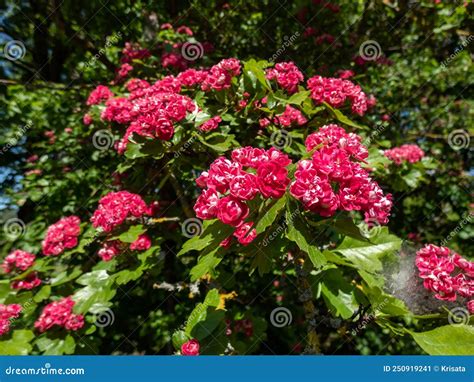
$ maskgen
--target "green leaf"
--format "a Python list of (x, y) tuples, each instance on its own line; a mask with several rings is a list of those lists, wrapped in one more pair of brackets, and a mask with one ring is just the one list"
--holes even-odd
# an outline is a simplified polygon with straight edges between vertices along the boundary
[(328, 308), (337, 316), (347, 319), (351, 317), (358, 308), (359, 304), (356, 297), (355, 287), (347, 282), (339, 269), (331, 269), (324, 272), (322, 281), (321, 282), (321, 292)]
[(8, 340), (0, 341), (0, 355), (27, 355), (31, 352), (32, 348), (30, 341), (34, 339), (35, 337), (34, 333), (30, 330), (14, 330), (12, 333), (12, 337)]
[(408, 331), (420, 347), (430, 355), (474, 355), (474, 327), (469, 325), (447, 325), (425, 332), (416, 332)]
[(53, 339), (46, 337), (48, 336), (43, 336), (39, 338), (35, 342), (41, 352), (45, 355), (54, 355), (73, 354), (76, 346), (74, 338), (70, 335), (67, 335), (64, 339), (58, 338)]
[(360, 129), (367, 129), (367, 127), (358, 124), (354, 122), (346, 116), (339, 110), (332, 107), (332, 106), (325, 102), (323, 102), (324, 106), (331, 111), (331, 112), (338, 121), (346, 125), (354, 127)]
[(388, 229), (385, 227), (379, 227), (371, 231), (375, 236), (369, 237), (370, 242), (360, 241), (350, 237), (346, 237), (343, 241), (334, 251), (344, 256), (359, 269), (372, 273), (377, 272), (382, 270), (382, 266), (381, 257), (397, 252), (400, 248), (402, 240), (395, 236), (388, 233)]
[(319, 268), (326, 263), (326, 259), (322, 252), (318, 249), (316, 245), (312, 244), (315, 234), (310, 232), (308, 226), (301, 220), (300, 216), (294, 217), (295, 213), (302, 214), (296, 210), (291, 213), (287, 209), (287, 235), (288, 239), (296, 243), (301, 250), (307, 253), (309, 257), (315, 268)]
[(182, 330), (177, 330), (179, 331), (175, 331), (172, 336), (172, 341), (173, 345), (176, 350), (180, 350), (182, 345), (191, 339), (186, 333), (186, 332)]
[(191, 269), (190, 273), (192, 281), (195, 281), (216, 268), (218, 264), (222, 261), (223, 251), (219, 249), (221, 248), (217, 248), (206, 254), (199, 257), (196, 265)]
[(266, 229), (268, 227), (274, 222), (279, 215), (286, 203), (286, 198), (282, 197), (272, 204), (270, 206), (268, 209), (266, 209), (262, 217), (258, 219), (255, 228), (258, 234), (263, 233)]
[(186, 335), (191, 338), (195, 338), (201, 340), (211, 334), (212, 332), (219, 324), (223, 320), (225, 313), (223, 310), (218, 310), (216, 309), (220, 301), (218, 289), (212, 289), (207, 295), (203, 303), (199, 303), (190, 314), (186, 323), (185, 332)]
[(51, 286), (49, 285), (44, 285), (35, 295), (33, 299), (36, 303), (38, 303), (49, 298), (51, 291)]
[(197, 235), (193, 237), (184, 243), (181, 249), (176, 256), (180, 256), (193, 250), (200, 251), (208, 247), (217, 248), (222, 241), (226, 238), (232, 233), (233, 229), (232, 227), (224, 224), (215, 218), (214, 220), (208, 220), (203, 223), (203, 231), (201, 235)]
[(118, 238), (121, 242), (128, 243), (132, 243), (137, 240), (139, 236), (145, 232), (146, 232), (146, 229), (142, 226), (144, 225), (134, 225), (136, 226), (131, 226), (127, 231), (119, 235)]
[(299, 92), (294, 94), (286, 101), (288, 104), (299, 105), (306, 99), (308, 98), (311, 92), (309, 91), (301, 91)]

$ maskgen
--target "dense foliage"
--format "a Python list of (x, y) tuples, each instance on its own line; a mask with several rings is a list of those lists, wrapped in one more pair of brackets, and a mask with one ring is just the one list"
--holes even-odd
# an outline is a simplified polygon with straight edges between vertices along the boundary
[(116, 2), (106, 4), (40, 1), (17, 4), (7, 1), (0, 25), (3, 31), (1, 142), (2, 211), (1, 252), (3, 275), (0, 285), (0, 354), (421, 354), (474, 354), (472, 320), (474, 287), (471, 148), (473, 113), (470, 15), (472, 3), (362, 1), (234, 2)]

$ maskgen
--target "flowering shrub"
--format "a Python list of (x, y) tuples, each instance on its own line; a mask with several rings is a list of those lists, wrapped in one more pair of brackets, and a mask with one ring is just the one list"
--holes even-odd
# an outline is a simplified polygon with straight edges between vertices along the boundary
[[(402, 193), (416, 190), (420, 184), (429, 182), (435, 164), (425, 144), (426, 153), (411, 144), (388, 150), (392, 143), (377, 138), (393, 121), (371, 94), (373, 88), (361, 85), (370, 64), (390, 66), (386, 58), (373, 63), (355, 57), (360, 66), (311, 69), (283, 58), (276, 63), (263, 60), (215, 59), (211, 53), (197, 61), (184, 54), (185, 47), (197, 43), (192, 28), (162, 24), (156, 34), (158, 41), (140, 44), (128, 41), (114, 53), (122, 53), (105, 83), (87, 90), (60, 127), (41, 130), (37, 151), (25, 161), (25, 189), (38, 203), (52, 189), (60, 193), (61, 206), (53, 211), (41, 210), (53, 225), (31, 231), (15, 244), (16, 249), (2, 260), (7, 279), (0, 292), (0, 350), (6, 353), (61, 354), (100, 352), (147, 352), (185, 355), (262, 353), (268, 340), (283, 352), (313, 354), (347, 350), (347, 336), (369, 341), (373, 333), (411, 338), (429, 353), (436, 353), (442, 337), (447, 354), (466, 354), (466, 345), (448, 342), (445, 338), (473, 337), (467, 322), (454, 327), (445, 308), (473, 311), (471, 261), (444, 247), (428, 246), (404, 262), (401, 253), (402, 240), (390, 230), (399, 223)], [(394, 263), (406, 264), (422, 278), (424, 287), (412, 291), (414, 295), (431, 294), (441, 305), (427, 305), (428, 316), (410, 311), (410, 302), (392, 295), (389, 283)], [(304, 34), (317, 46), (337, 43), (336, 35), (313, 29)], [(288, 328), (278, 320), (283, 308), (290, 312)], [(56, 188), (51, 174), (58, 170), (65, 182)], [(93, 169), (76, 168), (73, 159), (80, 157)], [(129, 327), (135, 329), (125, 346), (120, 339)], [(313, 4), (333, 13), (339, 12), (338, 6)], [(421, 242), (424, 238), (413, 231), (407, 238)], [(362, 334), (368, 316), (373, 324)], [(203, 53), (213, 48), (202, 42)], [(105, 326), (100, 317), (111, 317)], [(45, 187), (38, 196), (36, 187)], [(99, 138), (106, 137), (105, 148)], [(221, 58), (221, 46), (215, 56)]]

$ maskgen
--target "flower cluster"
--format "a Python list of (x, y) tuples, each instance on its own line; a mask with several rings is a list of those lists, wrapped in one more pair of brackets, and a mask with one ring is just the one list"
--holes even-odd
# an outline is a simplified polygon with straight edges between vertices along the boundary
[(20, 305), (16, 304), (10, 304), (8, 305), (0, 304), (0, 336), (1, 336), (9, 332), (12, 320), (18, 318), (20, 313), (22, 309)]
[(111, 192), (102, 198), (100, 199), (98, 207), (91, 218), (94, 227), (96, 228), (100, 227), (103, 231), (108, 232), (112, 231), (116, 227), (123, 223), (129, 217), (139, 218), (146, 214), (147, 216), (151, 213), (150, 209), (139, 195), (131, 193), (127, 191), (119, 191), (117, 192)]
[(200, 345), (199, 343), (196, 339), (192, 339), (184, 343), (181, 347), (181, 353), (182, 355), (191, 356), (195, 356), (201, 354), (199, 353), (200, 349)]
[(151, 246), (151, 240), (149, 236), (145, 234), (141, 234), (134, 242), (130, 244), (130, 249), (133, 250), (140, 251), (144, 251), (148, 250)]
[[(299, 110), (287, 105), (283, 113), (274, 117), (274, 122), (276, 125), (280, 125), (284, 127), (299, 126), (303, 125), (307, 123), (307, 119)], [(261, 126), (264, 127), (266, 126)]]
[(137, 43), (134, 43), (126, 42), (122, 52), (121, 62), (124, 63), (130, 63), (134, 60), (143, 60), (151, 56), (151, 54), (149, 50), (145, 48), (141, 48)]
[(69, 330), (75, 331), (83, 327), (84, 323), (84, 317), (81, 315), (73, 314), (72, 310), (75, 304), (71, 297), (67, 297), (57, 301), (53, 302), (47, 305), (43, 310), (41, 314), (35, 323), (34, 326), (41, 332), (47, 331), (55, 325), (63, 327)]
[(273, 148), (267, 150), (250, 147), (244, 147), (232, 151), (232, 161), (220, 156), (211, 165), (209, 171), (204, 171), (196, 181), (203, 190), (194, 207), (197, 217), (204, 219), (210, 219), (217, 218), (225, 224), (236, 227), (234, 235), (240, 243), (245, 245), (251, 242), (256, 236), (256, 231), (252, 227), (254, 222), (244, 222), (249, 215), (249, 208), (246, 202), (251, 200), (259, 194), (264, 198), (282, 198), (290, 181), (287, 168), (291, 161), (288, 156)]
[(104, 243), (102, 247), (98, 252), (98, 254), (101, 258), (102, 260), (107, 262), (111, 260), (122, 252), (122, 246), (120, 241), (118, 240), (112, 240)]
[(219, 116), (215, 116), (204, 122), (203, 124), (199, 126), (199, 129), (204, 132), (205, 132), (217, 129), (220, 122), (222, 122), (222, 118)]
[(5, 273), (9, 273), (15, 269), (22, 271), (24, 271), (31, 267), (34, 263), (35, 259), (35, 255), (25, 251), (21, 250), (15, 250), (6, 256), (2, 265)]
[(38, 278), (37, 272), (30, 272), (25, 278), (18, 280), (14, 280), (10, 286), (14, 289), (22, 290), (22, 289), (26, 290), (30, 290), (41, 285), (42, 281)]
[(440, 300), (455, 301), (458, 296), (465, 298), (472, 299), (466, 304), (470, 312), (474, 313), (473, 305), (474, 287), (474, 262), (469, 261), (462, 257), (458, 254), (446, 247), (430, 244), (417, 251), (416, 256), (416, 265), (419, 271), (419, 275), (423, 280), (423, 284), (426, 289), (435, 293), (434, 297)]
[(387, 150), (384, 151), (384, 155), (398, 166), (404, 162), (415, 163), (419, 161), (423, 158), (425, 154), (423, 150), (419, 146), (415, 144), (404, 144), (404, 145)]
[(253, 324), (252, 320), (248, 319), (244, 319), (238, 320), (233, 321), (228, 319), (225, 323), (226, 325), (226, 335), (229, 336), (233, 333), (242, 333), (247, 337), (251, 337), (253, 334)]
[(277, 84), (284, 89), (290, 94), (295, 93), (298, 88), (298, 84), (304, 80), (304, 76), (293, 62), (284, 62), (275, 64), (274, 68), (268, 69), (266, 72), (266, 78), (270, 80), (276, 80)]
[(232, 77), (238, 76), (241, 72), (241, 66), (240, 61), (234, 58), (229, 58), (221, 61), (216, 65), (212, 66), (201, 85), (202, 90), (206, 91), (215, 90), (219, 91), (230, 88)]
[(327, 78), (319, 76), (314, 76), (307, 81), (308, 88), (311, 92), (311, 98), (317, 103), (325, 102), (336, 108), (340, 108), (345, 104), (346, 100), (350, 101), (352, 110), (355, 114), (364, 115), (368, 108), (367, 97), (365, 93), (361, 90), (360, 86), (356, 85), (350, 81), (339, 78)]
[(354, 211), (364, 211), (366, 222), (371, 223), (377, 222), (383, 224), (387, 223), (392, 204), (390, 195), (384, 195), (382, 190), (375, 181), (371, 179), (367, 171), (361, 167), (360, 161), (366, 160), (368, 154), (367, 149), (361, 143), (361, 139), (358, 135), (351, 133), (346, 133), (344, 129), (333, 124), (321, 127), (319, 131), (308, 136), (306, 140), (306, 147), (308, 151), (314, 151), (311, 160), (301, 160), (298, 164), (294, 180), (290, 187), (290, 191), (293, 196), (302, 202), (306, 209), (326, 217), (334, 215), (337, 210)]
[(114, 96), (112, 92), (108, 87), (103, 85), (99, 85), (91, 92), (86, 102), (88, 106), (100, 104), (103, 101), (105, 101)]
[(68, 217), (61, 218), (59, 221), (52, 225), (47, 230), (46, 235), (42, 243), (43, 254), (47, 256), (56, 256), (62, 253), (65, 249), (69, 249), (73, 248), (77, 245), (80, 232), (80, 221), (79, 217), (73, 215)]

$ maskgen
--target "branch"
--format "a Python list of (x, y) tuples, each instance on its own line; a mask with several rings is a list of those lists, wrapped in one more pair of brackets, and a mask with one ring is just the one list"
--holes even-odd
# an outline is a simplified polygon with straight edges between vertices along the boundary
[(320, 345), (320, 340), (316, 330), (316, 310), (313, 301), (313, 296), (311, 287), (307, 278), (307, 272), (304, 268), (304, 264), (307, 257), (304, 251), (298, 250), (294, 260), (296, 273), (299, 299), (303, 304), (307, 326), (307, 345), (303, 354), (321, 354)]

